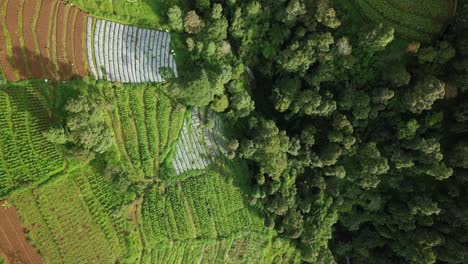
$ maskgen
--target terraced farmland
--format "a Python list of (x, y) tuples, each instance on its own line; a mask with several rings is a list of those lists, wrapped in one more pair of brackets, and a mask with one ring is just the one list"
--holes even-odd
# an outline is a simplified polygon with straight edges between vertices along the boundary
[[(226, 154), (227, 150), (227, 140), (224, 135), (222, 121), (214, 112), (210, 111), (207, 112), (206, 116), (203, 116), (199, 110), (195, 109), (192, 112), (192, 118), (188, 121), (186, 120), (180, 134), (180, 138), (176, 146), (176, 154), (172, 161), (172, 163), (177, 175), (179, 175), (187, 171), (198, 169), (198, 170), (207, 168), (216, 158)], [(214, 128), (207, 128), (202, 126), (202, 122), (206, 122), (208, 120), (214, 120)]]
[(208, 171), (199, 176), (189, 178), (175, 185), (168, 188), (164, 194), (156, 190), (149, 193), (145, 198), (143, 206), (144, 229), (149, 241), (156, 243), (160, 241), (174, 241), (205, 238), (213, 239), (228, 236), (233, 233), (243, 231), (261, 231), (263, 226), (263, 219), (251, 208), (246, 205), (241, 191), (220, 174), (212, 171)]
[(12, 201), (17, 208), (20, 216), (29, 231), (29, 235), (37, 248), (47, 263), (77, 263), (77, 259), (82, 263), (115, 263), (126, 254), (125, 237), (129, 235), (130, 230), (124, 220), (112, 212), (119, 200), (106, 180), (89, 168), (84, 167), (56, 178), (33, 190), (27, 189), (12, 196)]
[(214, 170), (202, 171), (199, 175), (184, 179), (169, 187), (163, 192), (157, 189), (150, 192), (145, 196), (142, 210), (143, 220), (143, 228), (146, 242), (142, 263), (272, 263), (272, 259), (284, 259), (285, 263), (299, 263), (300, 257), (295, 249), (286, 243), (281, 245), (282, 250), (274, 249), (278, 244), (273, 245), (268, 241), (273, 237), (263, 226), (263, 220), (260, 214), (252, 207), (247, 204), (241, 190), (234, 181), (247, 175), (235, 175), (235, 171), (228, 169), (213, 171)]
[(127, 83), (160, 82), (164, 81), (159, 69), (165, 67), (173, 70), (175, 76), (177, 77), (177, 68), (175, 62), (174, 55), (170, 53), (170, 33), (123, 25), (118, 23), (97, 19), (93, 19), (89, 16), (87, 24), (87, 37), (88, 59), (93, 76), (97, 79)]
[(454, 0), (433, 0), (427, 1), (419, 0), (415, 1), (405, 0), (356, 0), (363, 14), (375, 23), (382, 23), (394, 28), (396, 33), (408, 40), (429, 41), (443, 30), (449, 19), (453, 16), (456, 4)]
[(175, 242), (168, 244), (162, 244), (148, 250), (143, 256), (142, 264), (159, 263), (300, 263), (300, 256), (295, 248), (285, 241), (275, 240), (270, 243), (271, 237), (268, 235), (244, 232), (244, 233), (234, 234), (228, 237), (218, 240), (213, 240), (209, 241), (205, 240)]
[(113, 126), (121, 156), (127, 161), (129, 170), (134, 172), (134, 177), (151, 177), (159, 175), (160, 164), (164, 162), (173, 146), (178, 138), (183, 122), (185, 113), (185, 107), (170, 99), (156, 88), (150, 88), (134, 87), (130, 89), (115, 89), (106, 91), (106, 98), (116, 106), (111, 113), (109, 113)]
[(63, 169), (63, 163), (61, 154), (55, 146), (45, 140), (41, 133), (48, 129), (50, 121), (49, 114), (45, 107), (42, 97), (33, 88), (20, 88), (16, 87), (1, 89), (0, 93), (0, 191), (0, 195), (4, 195), (12, 190), (29, 183), (46, 180), (50, 176), (59, 172)]
[(61, 1), (47, 0), (1, 0), (0, 5), (0, 67), (8, 81), (43, 78), (61, 80), (69, 79), (75, 76), (86, 76), (88, 72), (86, 60), (87, 56), (86, 43), (86, 30), (87, 14)]

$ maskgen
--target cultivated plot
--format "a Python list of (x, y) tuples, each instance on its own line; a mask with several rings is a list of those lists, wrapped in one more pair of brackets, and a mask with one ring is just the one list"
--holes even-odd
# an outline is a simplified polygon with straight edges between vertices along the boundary
[(158, 176), (160, 166), (168, 156), (169, 152), (179, 136), (179, 132), (182, 126), (186, 109), (180, 104), (172, 100), (155, 88), (133, 87), (129, 89), (124, 89), (120, 88), (107, 90), (105, 94), (107, 100), (117, 106), (109, 113), (118, 147), (122, 158), (126, 161), (126, 165), (134, 178), (151, 177)]
[(0, 195), (4, 195), (17, 188), (33, 182), (42, 181), (59, 172), (63, 169), (63, 164), (62, 155), (55, 145), (49, 142), (43, 137), (42, 133), (50, 128), (50, 118), (42, 97), (33, 88), (25, 88), (16, 87), (0, 89)]
[(13, 195), (12, 200), (26, 226), (29, 230), (29, 234), (35, 245), (47, 263), (74, 263), (78, 260), (82, 263), (114, 263), (125, 256), (126, 250), (125, 238), (128, 234), (126, 223), (119, 215), (111, 213), (116, 207), (119, 202), (119, 198), (105, 179), (88, 167), (84, 167), (60, 176), (35, 189), (27, 189)]
[[(217, 158), (227, 153), (227, 140), (224, 134), (222, 121), (218, 115), (211, 111), (206, 112), (208, 113), (204, 117), (198, 109), (194, 109), (190, 120), (185, 121), (176, 146), (176, 154), (172, 161), (172, 163), (177, 175), (179, 175), (189, 170), (202, 169), (206, 168)], [(206, 122), (211, 119), (214, 125), (211, 129), (203, 125), (202, 122)]]
[(8, 81), (13, 81), (42, 78), (60, 80), (66, 80), (76, 76), (82, 77), (88, 75), (86, 40), (86, 31), (87, 15), (78, 9), (61, 1), (51, 0), (0, 0), (0, 67)]
[(18, 215), (15, 208), (10, 203), (5, 200), (0, 200), (0, 261), (2, 255), (6, 259), (7, 263), (22, 263), (39, 264), (44, 263), (42, 259), (36, 251), (28, 241), (25, 234), (28, 230), (22, 226)]
[(97, 79), (127, 83), (160, 82), (164, 81), (161, 71), (165, 69), (172, 71), (174, 77), (178, 76), (174, 55), (170, 51), (170, 42), (171, 38), (170, 33), (135, 27), (89, 17), (87, 23), (87, 38), (88, 60), (93, 76)]

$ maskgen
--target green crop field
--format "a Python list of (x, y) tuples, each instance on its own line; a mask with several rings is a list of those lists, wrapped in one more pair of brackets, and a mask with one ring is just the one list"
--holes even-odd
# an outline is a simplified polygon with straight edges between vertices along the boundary
[(112, 213), (119, 202), (119, 198), (105, 179), (88, 167), (82, 167), (55, 178), (34, 189), (27, 189), (14, 194), (11, 198), (25, 224), (29, 231), (29, 235), (35, 246), (45, 259), (47, 263), (75, 263), (78, 259), (84, 263), (113, 263), (127, 255), (126, 239), (131, 231), (127, 223), (117, 214)]
[(189, 176), (180, 175), (181, 180), (163, 189), (156, 189), (150, 192), (145, 196), (142, 209), (143, 225), (146, 246), (142, 257), (143, 263), (300, 263), (300, 256), (293, 246), (284, 241), (271, 242), (274, 236), (274, 232), (269, 232), (263, 225), (263, 219), (255, 207), (248, 204), (245, 194), (247, 171), (238, 169), (244, 167), (240, 164), (235, 162), (216, 163), (209, 169), (195, 173), (185, 173)]
[(55, 146), (46, 141), (41, 133), (50, 127), (50, 117), (43, 100), (39, 93), (32, 88), (14, 88), (4, 88), (0, 89), (0, 185), (0, 196), (5, 194), (23, 185), (38, 181), (43, 181), (52, 175), (60, 172), (63, 168), (63, 163), (61, 154)]
[(413, 41), (423, 41), (427, 42), (442, 31), (446, 25), (448, 21), (453, 15), (455, 8), (455, 1), (451, 0), (412, 1), (406, 0), (356, 0), (363, 14), (372, 21), (376, 23), (381, 23), (393, 27), (396, 33), (406, 39)]
[(104, 91), (106, 98), (111, 104), (116, 105), (109, 114), (116, 138), (116, 141), (122, 156), (128, 163), (128, 168), (141, 178), (145, 176), (150, 177), (159, 175), (159, 169), (161, 164), (167, 157), (178, 138), (179, 132), (182, 127), (185, 111), (185, 107), (171, 99), (162, 93), (156, 88), (133, 87), (131, 88), (121, 88), (109, 89)]

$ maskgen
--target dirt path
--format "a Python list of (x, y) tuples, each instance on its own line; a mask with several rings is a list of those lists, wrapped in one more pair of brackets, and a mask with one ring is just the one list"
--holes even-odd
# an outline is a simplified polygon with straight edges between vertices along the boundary
[[(16, 208), (0, 206), (0, 255), (4, 256), (7, 263), (42, 264), (44, 262), (36, 251), (28, 242), (26, 237), (18, 215), (15, 209)], [(0, 205), (4, 205), (5, 201), (0, 199)]]

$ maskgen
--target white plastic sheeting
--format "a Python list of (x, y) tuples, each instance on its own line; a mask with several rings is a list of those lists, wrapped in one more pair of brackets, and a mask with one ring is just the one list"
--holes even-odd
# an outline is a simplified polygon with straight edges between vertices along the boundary
[(87, 38), (88, 60), (90, 67), (91, 74), (97, 79), (127, 83), (161, 82), (164, 81), (159, 71), (163, 67), (171, 68), (174, 73), (175, 77), (178, 77), (177, 68), (175, 61), (174, 55), (170, 53), (170, 33), (153, 30), (134, 27), (121, 24), (114, 22), (89, 17), (87, 27)]
[(213, 119), (215, 124), (214, 128), (210, 129), (202, 126), (201, 115), (197, 109), (192, 110), (192, 117), (189, 122), (185, 121), (176, 146), (176, 154), (172, 161), (173, 166), (178, 176), (179, 175), (190, 170), (207, 168), (217, 157), (227, 154), (227, 140), (223, 134), (223, 125), (221, 119), (213, 112), (209, 111), (204, 119)]

